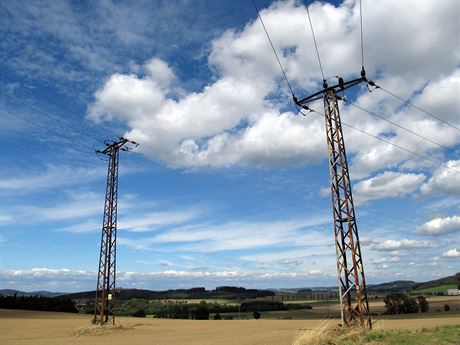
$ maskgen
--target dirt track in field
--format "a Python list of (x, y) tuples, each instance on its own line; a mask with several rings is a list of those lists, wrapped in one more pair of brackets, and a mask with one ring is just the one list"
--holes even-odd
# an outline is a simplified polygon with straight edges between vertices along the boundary
[[(171, 344), (190, 345), (290, 345), (294, 336), (304, 329), (315, 327), (321, 321), (317, 320), (227, 320), (215, 321), (175, 320), (131, 318), (118, 318), (117, 322), (122, 328), (95, 329), (90, 324), (91, 315), (9, 310), (0, 310), (0, 345), (30, 344), (39, 345), (89, 344), (108, 345), (167, 345)], [(377, 322), (376, 328), (408, 328), (413, 329), (450, 324), (460, 324), (459, 315), (452, 317), (411, 318), (394, 320), (382, 320)], [(331, 326), (335, 325), (337, 321), (331, 320)]]

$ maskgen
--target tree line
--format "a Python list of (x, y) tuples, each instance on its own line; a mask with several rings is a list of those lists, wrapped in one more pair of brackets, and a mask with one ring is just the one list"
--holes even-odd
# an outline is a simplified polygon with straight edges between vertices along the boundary
[(0, 308), (7, 309), (33, 310), (38, 311), (47, 311), (64, 312), (77, 313), (78, 311), (75, 306), (75, 303), (69, 298), (54, 297), (32, 296), (18, 296), (15, 294), (10, 296), (6, 296), (0, 295)]
[[(117, 288), (115, 293), (118, 301), (127, 301), (133, 298), (154, 300), (177, 299), (211, 299), (215, 298), (222, 299), (233, 299), (237, 300), (252, 299), (260, 297), (274, 296), (275, 295), (274, 291), (253, 289), (247, 289), (242, 287), (226, 286), (220, 286), (213, 290), (207, 290), (203, 287), (198, 287), (187, 289), (179, 289), (160, 291), (155, 291), (139, 289), (133, 289)], [(95, 291), (87, 291), (67, 295), (65, 296), (74, 299), (87, 299), (92, 300), (95, 295)]]
[(402, 314), (424, 312), (429, 312), (429, 303), (424, 296), (410, 297), (403, 293), (392, 293), (385, 296), (384, 301), (386, 310), (385, 314)]
[[(187, 319), (208, 319), (211, 313), (216, 314), (226, 313), (249, 312), (272, 311), (299, 309), (312, 309), (311, 305), (305, 304), (285, 304), (281, 302), (271, 301), (259, 301), (257, 300), (244, 302), (239, 305), (216, 303), (211, 303), (204, 301), (197, 303), (172, 303), (140, 299), (131, 299), (120, 306), (117, 310), (117, 314), (121, 316), (129, 316), (144, 317), (148, 314), (158, 318)], [(91, 312), (92, 308), (88, 308), (88, 311)]]

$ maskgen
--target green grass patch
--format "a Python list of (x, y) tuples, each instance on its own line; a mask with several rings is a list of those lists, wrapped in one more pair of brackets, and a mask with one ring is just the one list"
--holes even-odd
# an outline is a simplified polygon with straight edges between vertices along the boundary
[(399, 330), (373, 331), (368, 333), (363, 344), (382, 345), (455, 345), (460, 344), (460, 326), (443, 326), (432, 329), (424, 329), (415, 331), (405, 330)]
[(411, 294), (415, 294), (432, 293), (436, 293), (440, 292), (447, 293), (447, 290), (450, 289), (456, 289), (457, 287), (457, 285), (453, 284), (448, 284), (446, 285), (441, 285), (434, 287), (416, 290), (412, 291)]
[(394, 345), (456, 345), (460, 344), (460, 325), (450, 326), (442, 326), (430, 329), (423, 329), (414, 331), (408, 330), (380, 330), (366, 331), (358, 328), (354, 329), (330, 329), (324, 324), (312, 330), (308, 330), (301, 334), (293, 341), (293, 345)]

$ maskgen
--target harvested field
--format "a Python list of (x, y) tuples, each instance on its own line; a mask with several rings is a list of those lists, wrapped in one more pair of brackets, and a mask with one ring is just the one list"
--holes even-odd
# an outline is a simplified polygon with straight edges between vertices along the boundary
[[(123, 345), (127, 344), (134, 345), (156, 344), (161, 345), (177, 344), (198, 345), (261, 345), (290, 345), (295, 336), (306, 329), (313, 328), (319, 324), (321, 320), (231, 320), (223, 321), (170, 320), (143, 318), (118, 318), (118, 326), (101, 328), (90, 325), (91, 315), (9, 310), (0, 310), (0, 344), (14, 345), (19, 344), (49, 345), (76, 344)], [(444, 317), (414, 318), (381, 320), (377, 322), (376, 327), (382, 329), (404, 328), (413, 329), (420, 329), (424, 327), (434, 327), (439, 325), (460, 324), (460, 320), (458, 316)], [(330, 326), (337, 324), (333, 319)]]

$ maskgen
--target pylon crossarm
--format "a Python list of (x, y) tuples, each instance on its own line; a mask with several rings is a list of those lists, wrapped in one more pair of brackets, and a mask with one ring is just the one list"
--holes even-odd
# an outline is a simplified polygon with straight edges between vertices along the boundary
[[(313, 94), (309, 96), (299, 100), (294, 97), (294, 101), (298, 106), (302, 106), (313, 101), (318, 100), (323, 98), (324, 94), (332, 91), (336, 92), (344, 91), (363, 82), (368, 82), (366, 77), (362, 77), (346, 82), (344, 82), (342, 78), (338, 78), (339, 82), (336, 84), (329, 87), (325, 81), (324, 84), (325, 88), (324, 89)], [(371, 83), (373, 83), (372, 81), (368, 81)]]

